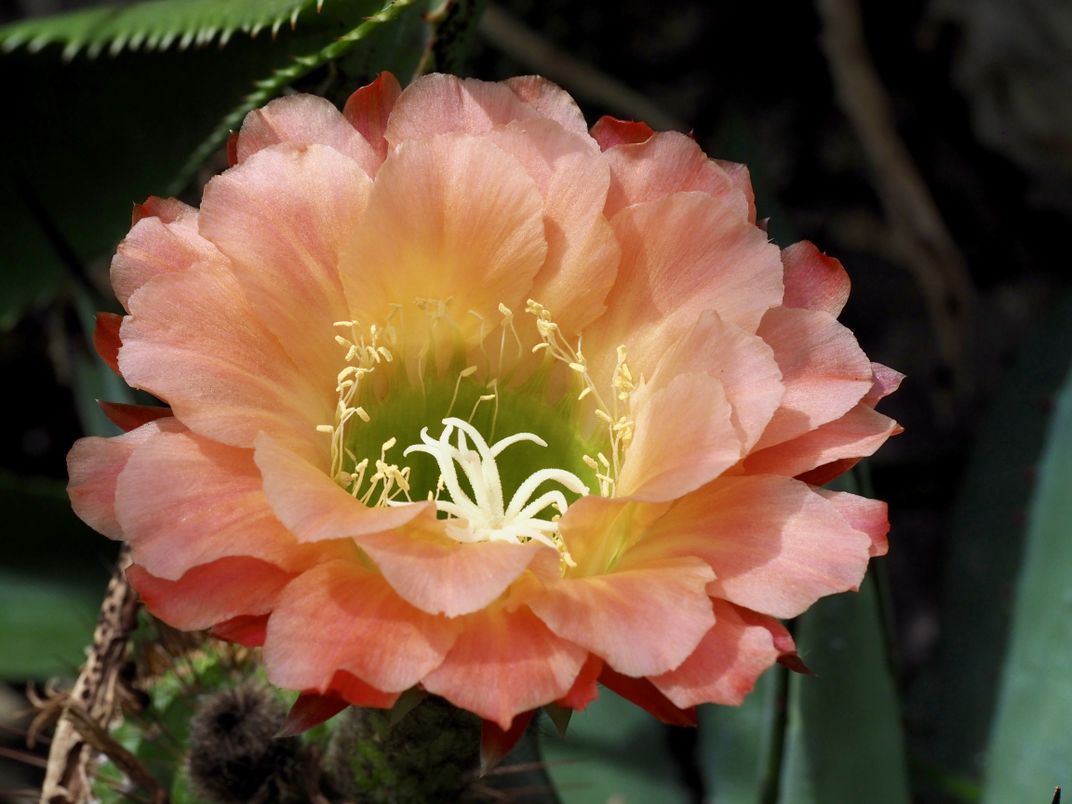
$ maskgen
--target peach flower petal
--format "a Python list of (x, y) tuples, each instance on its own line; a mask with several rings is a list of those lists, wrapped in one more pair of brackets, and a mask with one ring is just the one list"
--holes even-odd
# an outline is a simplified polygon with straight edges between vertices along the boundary
[(872, 362), (872, 387), (862, 399), (863, 404), (874, 405), (887, 396), (897, 390), (905, 377), (902, 373), (881, 364)]
[(686, 557), (622, 567), (603, 575), (586, 577), (568, 577), (550, 584), (542, 594), (528, 599), (527, 604), (553, 632), (601, 657), (618, 672), (635, 677), (659, 674), (678, 666), (692, 651), (714, 623), (705, 587), (715, 576), (702, 560)]
[(634, 412), (635, 433), (627, 451), (616, 486), (616, 494), (650, 502), (675, 499), (696, 489), (713, 479), (738, 462), (741, 456), (741, 445), (731, 418), (731, 409), (722, 383), (707, 374), (688, 373), (678, 375), (650, 395), (641, 408)]
[(857, 588), (865, 572), (870, 554), (871, 538), (851, 525), (832, 503), (806, 484), (790, 478), (766, 476), (726, 477), (682, 499), (651, 527), (629, 554), (631, 561), (653, 560), (672, 555), (696, 556), (708, 562), (717, 576), (707, 589), (714, 596), (774, 617), (796, 617), (822, 596)]
[(262, 475), (264, 491), (272, 511), (301, 543), (347, 538), (394, 529), (412, 521), (427, 509), (427, 503), (416, 503), (395, 507), (371, 508), (356, 500), (329, 477), (324, 470), (274, 439), (265, 432), (257, 438), (254, 460)]
[(556, 552), (538, 542), (522, 544), (499, 542), (460, 543), (444, 535), (433, 517), (430, 523), (417, 523), (406, 530), (360, 536), (355, 540), (374, 562), (401, 598), (427, 613), (454, 617), (482, 609), (496, 600), (541, 553), (554, 560), (554, 568), (557, 573), (558, 557)]
[(553, 312), (556, 323), (566, 335), (574, 337), (605, 310), (604, 301), (614, 282), (621, 253), (613, 230), (602, 214), (610, 175), (604, 162), (592, 157), (590, 139), (566, 131), (548, 119), (511, 124), (490, 134), (491, 141), (519, 161), (536, 183), (544, 203), (544, 228), (547, 245), (546, 259), (534, 282), (530, 295)]
[(764, 317), (757, 333), (773, 348), (787, 393), (755, 448), (760, 449), (784, 442), (843, 416), (859, 402), (872, 386), (872, 366), (850, 331), (825, 312), (782, 307), (770, 310)]
[(170, 419), (157, 423), (149, 423), (116, 437), (85, 437), (75, 442), (67, 456), (69, 482), (67, 489), (72, 507), (77, 516), (97, 531), (112, 539), (123, 539), (123, 533), (116, 516), (115, 501), (117, 479), (136, 448), (158, 433), (180, 429), (178, 423)]
[(541, 116), (556, 123), (565, 130), (582, 136), (588, 148), (595, 150), (596, 146), (588, 132), (588, 126), (580, 109), (571, 96), (564, 90), (541, 76), (529, 75), (510, 78), (502, 82), (507, 86), (524, 102), (531, 107)]
[(398, 692), (413, 686), (441, 663), (455, 641), (458, 629), (451, 621), (423, 613), (401, 600), (381, 576), (353, 561), (336, 560), (313, 567), (291, 582), (279, 597), (269, 621), (263, 654), (270, 682), (286, 688), (324, 692), (330, 688), (336, 671), (343, 670), (383, 692)]
[(181, 273), (160, 274), (130, 297), (131, 316), (126, 317), (120, 331), (123, 345), (119, 353), (119, 366), (128, 383), (168, 401), (177, 417), (190, 428), (210, 438), (235, 446), (251, 447), (258, 432), (265, 431), (302, 445), (316, 437), (315, 426), (332, 418), (335, 401), (331, 388), (317, 388), (282, 350), (275, 338), (257, 321), (232, 273), (218, 263), (201, 263)]
[(740, 705), (754, 686), (758, 677), (778, 659), (781, 653), (775, 643), (774, 634), (785, 634), (784, 628), (774, 620), (748, 613), (725, 601), (714, 600), (715, 624), (684, 663), (672, 671), (651, 678), (652, 684), (678, 707), (685, 708), (705, 703)]
[[(262, 482), (250, 450), (225, 446), (189, 432), (159, 432), (151, 435), (135, 449), (117, 480), (115, 498), (116, 516), (125, 539), (132, 547), (134, 561), (160, 579), (176, 580), (193, 567), (226, 557), (246, 556), (269, 562), (289, 571), (299, 571), (316, 562), (327, 551), (297, 544), (293, 535), (276, 519), (267, 503)], [(349, 544), (351, 554), (357, 550)]]
[(721, 166), (706, 156), (695, 140), (680, 132), (658, 132), (642, 142), (622, 144), (605, 151), (605, 156), (611, 169), (611, 185), (607, 200), (606, 214), (611, 217), (626, 206), (653, 201), (681, 192), (701, 192), (722, 200), (730, 218), (750, 222), (748, 198), (739, 191), (739, 184), (731, 178)]
[(641, 143), (651, 138), (655, 132), (645, 122), (627, 121), (608, 116), (603, 116), (591, 127), (591, 135), (596, 141), (603, 152), (617, 145)]
[(873, 557), (885, 555), (888, 551), (887, 535), (890, 529), (886, 503), (845, 492), (841, 492), (824, 489), (817, 489), (818, 493), (831, 502), (852, 528), (867, 534), (871, 539), (870, 555)]
[(325, 145), (352, 159), (370, 176), (374, 175), (382, 157), (330, 101), (314, 95), (298, 94), (272, 100), (262, 108), (251, 111), (245, 118), (236, 143), (237, 163), (242, 163), (255, 153), (270, 146), (288, 143), (299, 145)]
[(282, 145), (267, 148), (210, 181), (204, 190), (199, 229), (233, 262), (234, 274), (260, 323), (275, 335), (284, 350), (303, 371), (303, 385), (319, 386), (332, 396), (344, 354), (333, 339), (339, 333), (332, 323), (350, 318), (339, 279), (339, 253), (344, 239), (358, 224), (366, 205), (372, 181), (356, 162), (325, 145)]
[(840, 314), (848, 298), (850, 290), (850, 280), (840, 261), (822, 254), (810, 241), (801, 241), (781, 251), (785, 271), (785, 295), (783, 303), (786, 307), (801, 308), (825, 312), (835, 317)]
[(525, 606), (510, 611), (500, 605), (484, 609), (465, 618), (462, 633), (442, 664), (423, 679), (425, 689), (508, 730), (515, 715), (562, 697), (570, 690), (587, 656), (584, 649), (558, 637)]
[(460, 78), (451, 75), (433, 74), (414, 82), (403, 91), (394, 106), (384, 136), (392, 146), (411, 140), (428, 139), (447, 133), (482, 134), (516, 120), (532, 119), (543, 116), (534, 106), (524, 101), (507, 84)]
[(155, 616), (174, 627), (186, 630), (200, 630), (240, 616), (265, 614), (273, 608), (280, 593), (295, 576), (272, 564), (248, 557), (230, 557), (193, 568), (176, 580), (159, 579), (137, 564), (127, 568), (127, 576), (146, 606)]
[[(607, 300), (608, 312), (585, 333), (591, 354), (613, 354), (618, 343), (627, 345), (629, 364), (635, 376), (652, 374), (666, 348), (693, 326), (703, 311), (714, 310), (723, 320), (754, 333), (766, 310), (779, 303), (782, 295), (781, 264), (778, 249), (727, 200), (696, 192), (679, 193), (627, 208), (611, 219), (624, 254), (616, 283)], [(613, 368), (612, 359), (606, 372)]]
[(217, 259), (221, 256), (215, 247), (201, 236), (198, 230), (198, 210), (176, 200), (151, 197), (143, 204), (135, 208), (133, 227), (119, 245), (111, 264), (111, 282), (117, 298), (125, 309), (129, 310), (129, 296), (156, 275), (182, 271), (198, 262)]
[(900, 432), (902, 428), (893, 420), (877, 412), (867, 405), (858, 404), (838, 419), (808, 431), (799, 437), (753, 453), (743, 461), (743, 470), (749, 474), (773, 474), (795, 476), (829, 463), (847, 458), (859, 459), (871, 455), (892, 436)]
[(343, 110), (343, 116), (363, 137), (376, 155), (379, 164), (386, 158), (388, 147), (385, 137), (387, 123), (394, 106), (402, 90), (395, 76), (388, 72), (382, 72), (373, 82), (356, 90), (348, 99)]
[(477, 331), (479, 325), (469, 309), (496, 320), (500, 303), (519, 311), (547, 252), (543, 222), (543, 205), (536, 185), (516, 160), (483, 138), (445, 134), (424, 142), (408, 142), (391, 154), (378, 173), (368, 207), (343, 258), (345, 290), (355, 317), (364, 322), (382, 322), (394, 303), (411, 305), (417, 299), (453, 300), (454, 324)]

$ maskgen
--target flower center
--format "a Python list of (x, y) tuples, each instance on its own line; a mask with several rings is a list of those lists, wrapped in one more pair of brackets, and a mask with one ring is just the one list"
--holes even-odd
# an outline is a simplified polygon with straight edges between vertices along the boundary
[(534, 540), (558, 549), (568, 564), (569, 558), (558, 532), (558, 520), (577, 496), (590, 493), (583, 476), (591, 477), (600, 494), (612, 495), (622, 456), (633, 434), (628, 404), (633, 385), (622, 348), (604, 394), (592, 380), (579, 340), (574, 347), (564, 338), (545, 307), (530, 301), (526, 310), (536, 324), (526, 348), (509, 309), (500, 304), (498, 323), (471, 311), (460, 323), (450, 313), (451, 300), (417, 299), (412, 306), (394, 305), (386, 323), (363, 328), (351, 320), (335, 324), (345, 332), (335, 339), (346, 351), (346, 365), (338, 375), (335, 423), (317, 428), (331, 437), (331, 473), (336, 482), (367, 506), (387, 506), (422, 499), (432, 500), (449, 536), (461, 542), (502, 541), (522, 543)]

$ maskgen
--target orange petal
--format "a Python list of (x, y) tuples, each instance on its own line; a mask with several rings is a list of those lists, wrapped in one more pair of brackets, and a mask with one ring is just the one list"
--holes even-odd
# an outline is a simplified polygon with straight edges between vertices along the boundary
[(146, 606), (155, 616), (176, 628), (184, 630), (199, 630), (243, 616), (266, 614), (272, 609), (281, 591), (294, 576), (269, 563), (246, 557), (230, 557), (193, 568), (177, 580), (168, 580), (155, 577), (136, 563), (127, 569), (127, 576)]
[(782, 250), (782, 259), (785, 269), (784, 279), (785, 287), (784, 306), (822, 311), (834, 317), (838, 316), (846, 303), (850, 290), (849, 277), (839, 260), (822, 254), (811, 242), (804, 240)]
[(875, 411), (867, 405), (858, 404), (838, 419), (806, 432), (799, 437), (756, 452), (746, 458), (742, 465), (747, 474), (778, 474), (788, 476), (796, 476), (829, 463), (846, 458), (858, 459), (872, 454), (893, 435), (901, 432), (901, 427), (893, 420)]
[(887, 535), (890, 529), (888, 518), (888, 507), (885, 502), (862, 497), (854, 494), (823, 489), (817, 489), (818, 493), (831, 502), (852, 528), (867, 534), (871, 539), (870, 555), (874, 557), (884, 555), (888, 552)]
[(680, 193), (624, 209), (611, 220), (622, 248), (623, 258), (615, 285), (607, 301), (608, 312), (585, 332), (585, 344), (590, 355), (605, 354), (611, 356), (607, 373), (613, 368), (613, 353), (619, 343), (627, 345), (629, 366), (635, 376), (651, 376), (665, 350), (694, 325), (703, 311), (714, 310), (723, 320), (754, 333), (763, 314), (782, 299), (782, 268), (777, 248), (767, 242), (765, 234), (748, 222), (742, 211), (724, 197), (715, 198), (702, 193)]
[(739, 191), (737, 182), (732, 179), (720, 165), (706, 156), (695, 140), (685, 134), (669, 131), (654, 134), (642, 142), (622, 144), (605, 151), (612, 177), (606, 212), (609, 217), (628, 205), (652, 201), (680, 192), (701, 192), (721, 199), (732, 217), (750, 223), (748, 198)]
[(110, 421), (125, 432), (129, 432), (146, 423), (163, 418), (172, 417), (171, 408), (108, 402), (98, 400), (98, 406)]
[(119, 375), (118, 358), (118, 352), (121, 345), (121, 340), (119, 332), (122, 321), (122, 316), (110, 313), (102, 312), (97, 314), (93, 338), (94, 346), (98, 354), (115, 373)]
[[(485, 139), (445, 134), (430, 141), (408, 142), (389, 156), (378, 173), (369, 206), (344, 257), (344, 283), (355, 317), (365, 322), (383, 322), (393, 303), (410, 305), (418, 298), (444, 300), (453, 299), (454, 324), (477, 331), (479, 323), (467, 310), (497, 319), (499, 302), (519, 311), (546, 256), (542, 202), (536, 185), (518, 162)], [(422, 339), (427, 337), (426, 321), (414, 321)]]
[(259, 647), (263, 645), (266, 633), (268, 615), (241, 615), (214, 625), (211, 630), (213, 636), (228, 641), (248, 647)]
[(651, 138), (655, 133), (648, 124), (641, 122), (627, 121), (604, 115), (591, 127), (591, 135), (598, 143), (602, 151), (606, 151), (611, 148), (618, 145), (640, 143), (644, 142)]
[(537, 710), (533, 710), (515, 717), (508, 730), (501, 729), (496, 723), (485, 720), (482, 723), (480, 751), (480, 772), (482, 776), (496, 766), (519, 743)]
[(784, 633), (784, 628), (773, 620), (744, 612), (731, 604), (714, 600), (715, 624), (688, 658), (681, 666), (665, 674), (651, 678), (651, 682), (676, 706), (685, 708), (704, 703), (739, 705), (753, 688), (758, 677), (778, 660), (781, 653), (774, 640), (774, 633)]
[(187, 432), (158, 432), (139, 444), (117, 480), (115, 499), (116, 515), (125, 539), (132, 547), (134, 561), (159, 578), (175, 580), (195, 566), (230, 556), (246, 556), (267, 561), (289, 571), (297, 571), (315, 562), (326, 550), (297, 543), (294, 536), (274, 517), (265, 497), (262, 481), (250, 450), (228, 447)]
[(707, 588), (712, 595), (775, 617), (796, 617), (820, 597), (856, 588), (865, 574), (871, 545), (869, 536), (852, 526), (832, 503), (803, 482), (788, 478), (771, 476), (724, 477), (681, 500), (651, 527), (628, 555), (631, 562), (650, 561), (668, 555), (696, 556), (708, 562), (717, 577)]
[(525, 102), (507, 84), (460, 78), (443, 74), (432, 74), (417, 79), (404, 90), (393, 107), (385, 135), (388, 142), (394, 146), (409, 140), (428, 139), (444, 133), (482, 134), (517, 119), (531, 119), (541, 116), (535, 107)]
[(604, 301), (614, 281), (620, 259), (620, 249), (612, 228), (603, 215), (609, 176), (608, 167), (595, 151), (590, 138), (566, 130), (550, 120), (516, 122), (492, 133), (489, 138), (500, 148), (517, 159), (536, 183), (543, 198), (547, 257), (531, 289), (531, 296), (552, 311), (556, 322), (567, 337), (574, 336), (605, 310)]
[(152, 197), (143, 204), (135, 208), (134, 221), (130, 231), (119, 245), (111, 264), (111, 282), (117, 298), (124, 307), (129, 310), (128, 299), (137, 289), (159, 274), (182, 271), (198, 262), (221, 258), (216, 248), (201, 236), (198, 230), (198, 214), (197, 210), (174, 199), (161, 199)]
[(653, 502), (675, 499), (707, 483), (738, 462), (742, 453), (740, 441), (731, 419), (731, 409), (721, 382), (706, 374), (689, 373), (678, 375), (650, 395), (634, 414), (635, 431), (624, 461), (615, 491), (617, 495)]
[(398, 692), (386, 693), (364, 682), (352, 674), (345, 671), (337, 671), (328, 687), (330, 692), (341, 697), (350, 704), (358, 707), (386, 709), (395, 705), (402, 693)]
[(526, 606), (509, 611), (501, 605), (464, 617), (462, 633), (442, 664), (424, 679), (423, 685), (428, 691), (446, 698), (454, 704), (498, 725), (505, 731), (509, 729), (515, 716), (560, 698), (570, 690), (587, 656), (584, 649), (556, 636)]
[(826, 312), (778, 307), (765, 314), (758, 333), (773, 348), (786, 390), (780, 406), (757, 444), (757, 448), (773, 446), (805, 433), (842, 416), (857, 404), (872, 386), (872, 367), (851, 332)]
[(322, 442), (314, 427), (332, 419), (336, 400), (332, 385), (326, 388), (314, 388), (304, 373), (297, 368), (270, 333), (257, 321), (233, 275), (219, 263), (201, 263), (178, 274), (159, 275), (129, 298), (132, 314), (123, 322), (119, 366), (129, 384), (148, 391), (171, 404), (175, 416), (192, 429), (215, 440), (237, 446), (251, 447), (258, 432), (264, 430), (297, 444)]
[(261, 473), (264, 491), (269, 505), (277, 517), (295, 536), (299, 542), (316, 542), (332, 539), (341, 539), (395, 529), (411, 521), (429, 508), (427, 502), (394, 507), (370, 508), (354, 498), (333, 481), (323, 470), (264, 433), (257, 438), (254, 460)]
[(460, 543), (442, 534), (442, 528), (434, 518), (423, 527), (411, 526), (398, 531), (361, 536), (355, 540), (376, 564), (388, 582), (403, 599), (426, 612), (454, 617), (484, 608), (500, 596), (540, 553), (551, 553), (557, 571), (558, 555), (548, 547), (537, 542), (522, 544), (503, 542)]
[(665, 672), (683, 662), (714, 623), (705, 587), (715, 576), (702, 560), (684, 557), (638, 564), (631, 562), (606, 574), (592, 577), (568, 577), (549, 585), (544, 592), (528, 600), (528, 605), (545, 624), (559, 636), (584, 647), (601, 657), (618, 672), (631, 676), (642, 676)]
[(315, 693), (302, 693), (295, 701), (288, 713), (283, 725), (275, 736), (281, 738), (298, 735), (329, 720), (350, 705), (347, 701), (336, 695), (322, 695)]
[(270, 617), (263, 656), (270, 682), (285, 688), (324, 691), (330, 689), (338, 670), (349, 672), (360, 681), (386, 693), (399, 692), (412, 686), (439, 665), (455, 640), (457, 629), (448, 619), (427, 615), (401, 600), (381, 576), (356, 562), (340, 560), (322, 564), (302, 574), (284, 590)]
[(123, 538), (122, 530), (116, 518), (115, 501), (117, 479), (136, 447), (164, 429), (173, 430), (181, 427), (172, 418), (159, 423), (150, 423), (122, 435), (110, 438), (88, 437), (77, 440), (67, 456), (69, 481), (67, 489), (74, 512), (91, 527), (112, 539)]
[[(702, 313), (693, 327), (664, 353), (649, 383), (651, 389), (659, 388), (679, 374), (701, 370), (720, 381), (731, 407), (731, 417), (741, 443), (742, 452), (747, 452), (758, 439), (769, 422), (785, 393), (781, 373), (771, 348), (760, 338), (724, 321), (713, 310)], [(641, 390), (637, 404), (644, 394)]]
[(364, 138), (376, 155), (380, 164), (386, 158), (388, 147), (385, 137), (388, 119), (401, 92), (401, 88), (395, 76), (389, 72), (383, 71), (373, 82), (358, 89), (348, 98), (343, 111), (344, 117)]
[(573, 685), (567, 694), (555, 702), (560, 705), (576, 711), (583, 711), (591, 703), (598, 698), (598, 680), (604, 666), (603, 660), (591, 653), (587, 658)]
[(345, 353), (333, 340), (339, 333), (332, 323), (350, 319), (338, 273), (340, 246), (357, 225), (367, 201), (372, 181), (357, 163), (328, 146), (287, 144), (266, 148), (209, 182), (205, 189), (200, 218), (200, 230), (233, 262), (235, 275), (254, 313), (302, 370), (306, 384), (333, 390)]
[(609, 689), (649, 712), (663, 722), (671, 725), (693, 727), (697, 725), (695, 708), (679, 708), (674, 704), (646, 678), (633, 678), (617, 673), (606, 666), (600, 676), (600, 682)]
[(330, 101), (314, 95), (298, 94), (272, 100), (267, 105), (249, 112), (244, 121), (237, 140), (237, 159), (240, 164), (255, 153), (267, 147), (284, 143), (303, 145), (318, 144), (328, 146), (353, 160), (369, 175), (373, 176), (382, 159), (366, 139), (356, 130)]
[(540, 116), (553, 121), (566, 130), (582, 136), (588, 147), (594, 150), (596, 146), (590, 137), (584, 116), (574, 99), (565, 90), (541, 76), (530, 75), (509, 78), (503, 82), (526, 104), (536, 111)]

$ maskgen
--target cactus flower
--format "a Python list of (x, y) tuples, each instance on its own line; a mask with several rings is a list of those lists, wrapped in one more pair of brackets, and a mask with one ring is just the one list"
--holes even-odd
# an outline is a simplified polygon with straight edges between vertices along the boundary
[(850, 287), (841, 265), (805, 241), (780, 251), (758, 225), (747, 170), (709, 159), (688, 136), (604, 117), (590, 129), (565, 91), (535, 76), (490, 83), (441, 75), (422, 77), (404, 90), (386, 73), (338, 109), (318, 96), (291, 95), (250, 113), (230, 145), (231, 167), (207, 183), (199, 209), (156, 197), (139, 206), (111, 265), (112, 286), (127, 315), (98, 318), (97, 348), (129, 384), (157, 396), (167, 407), (105, 406), (125, 435), (79, 440), (69, 455), (71, 501), (87, 524), (132, 548), (130, 578), (151, 612), (172, 625), (262, 647), (268, 677), (275, 685), (365, 706), (387, 707), (414, 686), (440, 696), (507, 731), (518, 716), (550, 703), (583, 709), (601, 683), (670, 722), (687, 723), (699, 703), (737, 704), (772, 663), (798, 661), (782, 619), (797, 616), (822, 596), (857, 588), (871, 558), (886, 550), (884, 503), (819, 488), (899, 430), (873, 407), (901, 376), (870, 361), (837, 317)]

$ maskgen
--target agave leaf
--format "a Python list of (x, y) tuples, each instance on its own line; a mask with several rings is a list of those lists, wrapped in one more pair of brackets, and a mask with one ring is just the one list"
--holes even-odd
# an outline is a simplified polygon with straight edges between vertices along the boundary
[(1024, 560), (1019, 573), (1009, 648), (1002, 675), (1001, 688), (987, 754), (983, 801), (992, 803), (1016, 801), (1044, 801), (1055, 786), (1072, 787), (1072, 590), (1070, 574), (1072, 563), (1072, 374), (1068, 375), (1060, 393), (1037, 475), (1037, 483), (1028, 518), (1029, 525)]
[(114, 55), (126, 49), (165, 50), (171, 48), (182, 49), (216, 43), (224, 46), (237, 31), (255, 37), (262, 29), (269, 29), (275, 35), (286, 22), (294, 26), (303, 11), (322, 4), (324, 0), (256, 0), (152, 0), (121, 6), (101, 6), (56, 16), (31, 19), (0, 27), (0, 49), (7, 52), (20, 48), (36, 51), (53, 44), (63, 44), (63, 57), (69, 60), (83, 50), (93, 58), (105, 51)]
[(1044, 415), (1072, 362), (1072, 296), (1065, 297), (1023, 342), (1018, 359), (1005, 378), (983, 422), (960, 489), (951, 520), (941, 632), (936, 658), (912, 685), (909, 711), (913, 762), (921, 772), (918, 787), (927, 782), (938, 788), (935, 794), (961, 801), (976, 801), (994, 715), (1002, 667), (1009, 642), (1015, 568), (1021, 565), (1029, 506), (1038, 458), (1045, 442), (1048, 416)]

